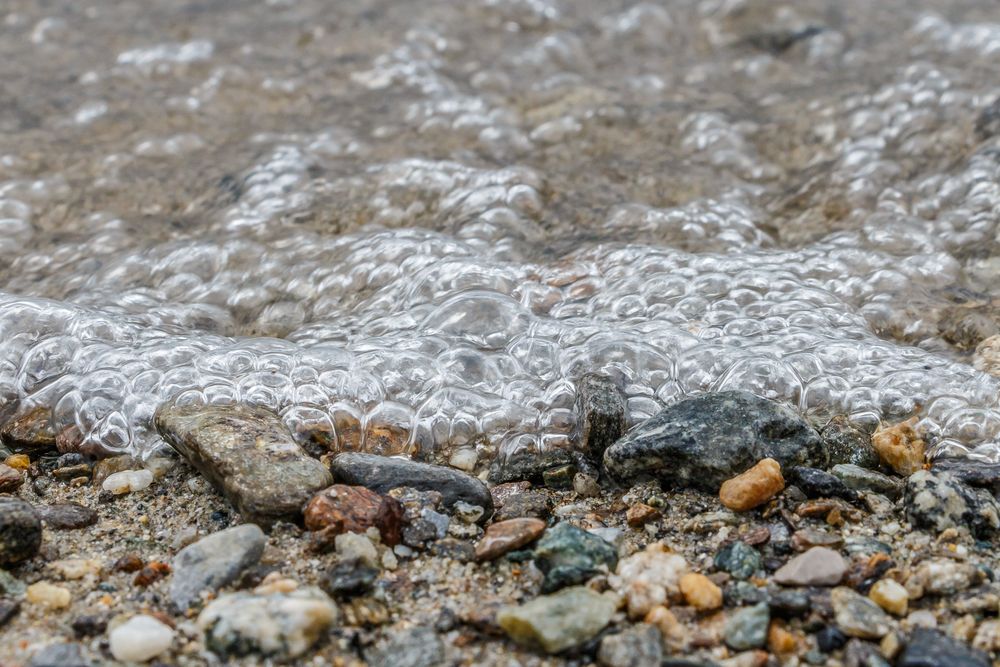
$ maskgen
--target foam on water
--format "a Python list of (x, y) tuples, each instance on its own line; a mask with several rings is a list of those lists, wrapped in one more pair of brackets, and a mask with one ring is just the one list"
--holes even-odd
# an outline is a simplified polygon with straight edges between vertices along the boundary
[(820, 415), (844, 413), (867, 423), (919, 414), (937, 453), (967, 453), (1000, 461), (1000, 384), (941, 338), (942, 319), (961, 297), (989, 302), (996, 288), (1000, 182), (1000, 139), (975, 130), (975, 120), (996, 98), (997, 29), (977, 3), (848, 2), (836, 13), (819, 3), (693, 2), (670, 3), (543, 2), (430, 3), (417, 14), (409, 3), (361, 2), (333, 10), (319, 0), (214, 9), (170, 2), (102, 4), (71, 20), (75, 5), (44, 10), (25, 0), (4, 15), (0, 73), (16, 93), (0, 139), (0, 402), (8, 415), (48, 405), (57, 432), (72, 433), (85, 451), (148, 453), (161, 443), (149, 423), (160, 402), (257, 403), (276, 409), (299, 437), (325, 436), (333, 447), (446, 454), (457, 447), (476, 447), (484, 457), (569, 444), (576, 422), (574, 381), (587, 371), (608, 371), (624, 386), (633, 424), (686, 394), (744, 388)]

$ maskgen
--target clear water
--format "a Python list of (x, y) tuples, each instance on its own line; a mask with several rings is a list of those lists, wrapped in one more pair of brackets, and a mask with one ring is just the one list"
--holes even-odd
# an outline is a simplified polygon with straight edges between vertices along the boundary
[(943, 340), (938, 330), (959, 293), (989, 301), (1000, 288), (1000, 137), (977, 134), (974, 120), (999, 96), (1000, 12), (990, 0), (796, 2), (545, 0), (403, 2), (296, 0), (46, 2), (6, 0), (0, 16), (0, 401), (8, 415), (50, 405), (56, 430), (75, 429), (88, 450), (150, 452), (161, 444), (149, 422), (161, 401), (262, 403), (279, 411), (297, 434), (327, 433), (338, 447), (442, 454), (473, 445), (484, 455), (566, 445), (575, 425), (573, 381), (583, 372), (604, 369), (622, 380), (633, 422), (682, 396), (714, 389), (743, 388), (822, 414), (845, 413), (865, 422), (919, 414), (936, 451), (1000, 459), (1000, 383)]

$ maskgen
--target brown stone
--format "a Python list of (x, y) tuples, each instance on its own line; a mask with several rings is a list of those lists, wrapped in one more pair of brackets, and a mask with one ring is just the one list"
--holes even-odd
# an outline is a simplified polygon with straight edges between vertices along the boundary
[(154, 561), (144, 567), (138, 572), (133, 580), (134, 585), (142, 587), (146, 587), (167, 576), (171, 571), (170, 566), (166, 563)]
[(490, 525), (485, 534), (476, 546), (476, 559), (480, 561), (486, 561), (495, 559), (510, 551), (526, 545), (538, 538), (544, 532), (546, 525), (544, 521), (533, 518), (519, 518), (499, 522)]
[(305, 527), (311, 531), (323, 531), (326, 536), (350, 532), (363, 533), (370, 527), (377, 527), (385, 544), (393, 546), (399, 543), (401, 538), (403, 511), (402, 505), (395, 499), (360, 486), (336, 484), (319, 492), (310, 500), (305, 509)]
[(775, 459), (767, 458), (762, 460), (745, 472), (724, 482), (719, 491), (720, 500), (726, 507), (735, 511), (747, 511), (767, 502), (784, 489), (784, 480), (782, 476), (780, 464)]
[(769, 626), (767, 643), (770, 652), (777, 655), (781, 655), (795, 653), (798, 649), (798, 642), (796, 638), (792, 633), (785, 629), (783, 621), (777, 620), (773, 620)]
[(132, 553), (127, 553), (115, 562), (112, 569), (116, 571), (129, 573), (141, 570), (144, 566), (144, 561), (138, 554)]
[(51, 425), (51, 411), (48, 407), (37, 406), (9, 420), (0, 427), (0, 437), (5, 445), (14, 450), (42, 450), (51, 449), (56, 446), (56, 437)]
[(703, 574), (695, 573), (687, 573), (679, 579), (679, 589), (687, 604), (701, 611), (715, 610), (722, 607), (723, 597), (721, 589)]
[(908, 476), (923, 468), (926, 446), (924, 441), (914, 427), (918, 420), (917, 416), (903, 422), (882, 428), (875, 432), (872, 437), (872, 443), (881, 460), (901, 476)]
[(24, 477), (20, 471), (5, 464), (0, 464), (0, 493), (13, 493), (24, 483)]
[(634, 527), (640, 527), (660, 516), (660, 512), (654, 508), (644, 503), (638, 503), (628, 508), (626, 515), (627, 524)]
[(48, 528), (64, 530), (84, 528), (96, 524), (98, 517), (97, 512), (91, 508), (75, 503), (69, 502), (42, 506), (38, 506), (38, 512)]
[(839, 547), (843, 544), (843, 537), (838, 534), (809, 528), (805, 528), (797, 531), (792, 535), (791, 544), (794, 550), (799, 551), (805, 551), (812, 547), (818, 546), (827, 547), (835, 549)]

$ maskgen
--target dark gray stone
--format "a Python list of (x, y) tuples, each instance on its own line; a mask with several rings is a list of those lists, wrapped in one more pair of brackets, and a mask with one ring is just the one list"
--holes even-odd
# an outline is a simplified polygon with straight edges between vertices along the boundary
[(199, 594), (206, 589), (214, 592), (223, 586), (233, 581), (246, 569), (259, 561), (266, 543), (265, 534), (256, 524), (244, 524), (213, 533), (182, 549), (174, 558), (172, 564), (173, 575), (170, 586), (171, 601), (183, 612), (199, 599)]
[(443, 643), (432, 627), (416, 627), (402, 631), (392, 633), (384, 644), (365, 654), (371, 667), (438, 667), (444, 663), (445, 656)]
[(808, 498), (828, 498), (835, 497), (842, 498), (851, 502), (855, 502), (859, 500), (857, 492), (847, 487), (842, 480), (830, 473), (818, 469), (801, 466), (796, 466), (788, 470), (786, 474), (786, 480), (796, 485)]
[(830, 465), (849, 464), (869, 469), (877, 469), (880, 465), (880, 459), (871, 442), (871, 435), (863, 428), (849, 421), (847, 417), (841, 415), (833, 418), (823, 427), (820, 433), (828, 452)]
[(850, 489), (858, 491), (873, 491), (894, 500), (900, 498), (903, 492), (904, 482), (900, 479), (888, 476), (881, 473), (851, 464), (837, 464), (831, 469), (831, 473), (839, 479)]
[(536, 565), (545, 575), (542, 589), (543, 593), (548, 593), (569, 585), (580, 584), (603, 570), (614, 571), (618, 561), (617, 550), (609, 543), (597, 536), (566, 522), (562, 522), (547, 530), (534, 548), (534, 557)]
[(36, 508), (42, 520), (48, 528), (60, 530), (77, 529), (92, 526), (97, 522), (98, 516), (95, 510), (77, 503), (70, 502), (47, 505), (43, 505)]
[(950, 473), (942, 472), (936, 474), (930, 471), (920, 470), (907, 479), (904, 499), (907, 517), (913, 525), (930, 529), (940, 532), (949, 528), (967, 526), (973, 534), (979, 537), (985, 537), (995, 534), (1000, 527), (1000, 505), (988, 490), (974, 489), (963, 484)]
[(480, 521), (486, 521), (493, 513), (493, 501), (489, 490), (482, 481), (453, 468), (428, 464), (406, 459), (352, 452), (337, 455), (330, 464), (332, 473), (339, 482), (363, 486), (381, 493), (386, 493), (395, 488), (408, 487), (424, 491), (436, 491), (441, 494), (443, 505), (450, 509), (458, 500), (483, 507), (485, 511)]
[(31, 558), (39, 551), (42, 539), (42, 524), (38, 513), (31, 504), (17, 498), (6, 496), (0, 496), (0, 565), (14, 564)]
[(0, 597), (0, 628), (4, 627), (18, 612), (20, 608), (20, 601), (11, 599)]
[(491, 464), (489, 475), (490, 481), (496, 484), (526, 480), (536, 484), (543, 484), (546, 471), (573, 465), (579, 462), (572, 451), (564, 449), (553, 449), (546, 451), (538, 451), (528, 448), (509, 455), (500, 454), (496, 456)]
[(988, 667), (990, 662), (987, 656), (944, 633), (933, 629), (915, 628), (912, 633), (906, 646), (896, 663), (897, 667)]
[(320, 583), (321, 588), (332, 596), (342, 598), (351, 597), (365, 593), (370, 589), (380, 574), (378, 569), (367, 565), (357, 560), (353, 559), (336, 563), (331, 566)]
[(621, 482), (633, 483), (643, 479), (654, 478), (673, 488), (688, 487), (716, 493), (724, 481), (746, 470), (764, 458), (775, 458), (783, 469), (798, 465), (825, 467), (827, 456), (820, 437), (804, 419), (784, 405), (742, 391), (728, 391), (701, 395), (673, 404), (634, 429), (605, 452), (604, 463), (610, 474)]
[(600, 461), (606, 449), (624, 435), (626, 430), (626, 402), (624, 394), (616, 383), (609, 377), (603, 374), (591, 373), (584, 375), (576, 384), (577, 394), (575, 409), (579, 419), (577, 436), (582, 451), (594, 461)]
[(164, 404), (157, 411), (154, 421), (161, 436), (182, 455), (224, 494), (243, 516), (244, 520), (268, 527), (278, 520), (298, 520), (301, 516), (304, 505), (317, 492), (331, 485), (331, 475), (320, 462), (309, 457), (293, 439), (277, 414), (263, 408), (248, 406), (205, 406)]

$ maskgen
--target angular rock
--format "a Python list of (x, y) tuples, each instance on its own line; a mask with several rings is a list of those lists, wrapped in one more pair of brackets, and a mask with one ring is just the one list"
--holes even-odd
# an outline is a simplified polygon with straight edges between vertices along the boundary
[(879, 639), (888, 633), (891, 628), (891, 620), (876, 603), (849, 588), (841, 586), (834, 589), (831, 593), (831, 601), (837, 626), (846, 636), (864, 639)]
[(942, 632), (932, 629), (918, 627), (914, 629), (905, 648), (896, 663), (896, 667), (988, 667), (990, 661), (987, 655), (974, 649)]
[(687, 604), (701, 611), (706, 611), (721, 608), (723, 601), (723, 597), (721, 589), (707, 577), (698, 573), (687, 573), (679, 579), (679, 588)]
[(174, 637), (174, 630), (159, 620), (149, 615), (140, 614), (131, 618), (124, 623), (114, 628), (109, 634), (110, 650), (115, 659), (124, 662), (145, 662), (159, 655), (171, 647)]
[(288, 592), (252, 593), (242, 592), (222, 596), (208, 605), (197, 618), (197, 625), (205, 634), (206, 648), (221, 656), (247, 656), (255, 654), (285, 660), (300, 656), (312, 647), (338, 619), (338, 610), (328, 596), (317, 588), (308, 587)]
[(4, 464), (0, 463), (0, 493), (13, 493), (24, 483), (24, 475), (18, 470)]
[(314, 494), (332, 483), (331, 475), (320, 462), (309, 457), (293, 439), (279, 417), (269, 410), (248, 406), (205, 406), (165, 404), (157, 410), (154, 421), (161, 436), (176, 449), (229, 499), (246, 520), (267, 527), (279, 519), (294, 520), (301, 516), (303, 506)]
[(497, 613), (497, 623), (512, 640), (530, 647), (538, 647), (548, 653), (556, 653), (581, 644), (595, 637), (610, 621), (615, 611), (616, 605), (612, 599), (584, 587), (577, 586), (565, 589), (555, 594), (539, 597), (522, 605), (504, 607)]
[(477, 543), (475, 554), (478, 561), (487, 561), (495, 559), (508, 552), (526, 545), (538, 538), (544, 531), (546, 526), (545, 522), (538, 519), (528, 518), (520, 518), (491, 524), (487, 529), (482, 539)]
[(549, 494), (536, 491), (525, 491), (525, 492), (506, 498), (501, 506), (497, 509), (493, 519), (498, 522), (513, 518), (530, 517), (545, 520), (551, 515), (552, 501)]
[(872, 491), (886, 496), (891, 499), (897, 499), (902, 496), (904, 484), (902, 480), (854, 465), (846, 464), (838, 464), (831, 469), (831, 473), (839, 479), (850, 489), (857, 491)]
[(872, 443), (881, 460), (898, 474), (902, 476), (910, 475), (920, 470), (924, 462), (926, 445), (921, 436), (915, 429), (918, 419), (914, 417), (903, 422), (881, 428), (872, 435)]
[(78, 529), (92, 526), (97, 522), (98, 516), (95, 510), (77, 503), (69, 502), (38, 506), (36, 510), (47, 528), (59, 530)]
[(662, 639), (660, 631), (652, 625), (644, 624), (638, 624), (619, 633), (604, 637), (601, 641), (597, 656), (600, 664), (604, 667), (660, 667), (663, 657)]
[(741, 541), (735, 541), (724, 546), (717, 552), (714, 561), (716, 568), (727, 572), (737, 579), (747, 579), (760, 569), (762, 565), (762, 558), (760, 552)]
[(618, 385), (608, 376), (596, 373), (583, 375), (576, 384), (577, 395), (575, 405), (575, 411), (579, 417), (577, 438), (585, 454), (595, 461), (600, 461), (606, 449), (624, 435), (626, 428), (626, 402), (625, 397)]
[(672, 552), (662, 543), (652, 543), (643, 550), (619, 561), (615, 573), (608, 578), (609, 585), (625, 599), (629, 616), (634, 619), (644, 618), (653, 608), (667, 604), (671, 600), (678, 598), (680, 594), (679, 587), (680, 578), (690, 570), (684, 557)]
[(433, 628), (418, 626), (390, 634), (386, 642), (372, 651), (366, 652), (369, 667), (437, 667), (444, 664), (445, 658), (444, 644)]
[(371, 526), (379, 530), (383, 543), (393, 546), (399, 543), (401, 539), (403, 512), (402, 506), (396, 499), (381, 494), (364, 487), (336, 484), (316, 494), (307, 504), (304, 514), (306, 529), (313, 531), (324, 530), (333, 535), (348, 532), (364, 533)]
[(358, 559), (343, 560), (335, 564), (327, 571), (320, 583), (321, 588), (333, 597), (344, 598), (351, 597), (365, 593), (370, 589), (378, 577), (380, 570), (365, 563)]
[(839, 497), (854, 503), (858, 500), (858, 494), (847, 486), (841, 479), (830, 473), (818, 469), (801, 466), (795, 466), (788, 471), (788, 477), (791, 483), (794, 484), (810, 498), (827, 497)]
[(550, 592), (566, 586), (583, 583), (595, 575), (603, 571), (614, 571), (618, 561), (617, 550), (605, 540), (567, 522), (562, 522), (547, 531), (537, 544), (533, 553), (536, 566), (545, 574), (542, 588), (543, 592)]
[(562, 448), (554, 448), (540, 451), (535, 448), (525, 448), (509, 454), (502, 454), (494, 457), (490, 467), (489, 476), (490, 481), (497, 484), (521, 481), (529, 481), (536, 484), (543, 484), (546, 471), (578, 465), (583, 456), (579, 453)]
[(199, 598), (199, 594), (205, 590), (215, 591), (234, 580), (246, 569), (259, 561), (266, 543), (264, 532), (255, 524), (243, 524), (214, 533), (182, 549), (174, 558), (172, 563), (173, 575), (169, 589), (171, 600), (183, 613)]
[(5, 445), (14, 451), (37, 451), (55, 449), (56, 445), (56, 436), (51, 424), (51, 411), (48, 407), (36, 406), (6, 421), (0, 428), (0, 438)]
[(614, 478), (631, 483), (640, 479), (654, 478), (673, 488), (690, 487), (716, 494), (724, 481), (748, 469), (762, 459), (773, 458), (783, 467), (802, 465), (825, 467), (827, 456), (820, 437), (805, 420), (784, 405), (740, 391), (728, 391), (701, 395), (677, 402), (635, 428), (605, 452), (604, 464)]
[(779, 463), (773, 459), (766, 458), (742, 473), (722, 483), (719, 492), (720, 500), (724, 506), (735, 511), (747, 511), (767, 502), (784, 489), (784, 481)]
[(1000, 504), (987, 489), (973, 489), (963, 484), (949, 473), (938, 473), (922, 470), (910, 476), (906, 481), (904, 501), (908, 520), (915, 526), (931, 529), (940, 532), (949, 528), (967, 526), (975, 536), (985, 537), (995, 534), (1000, 527)]
[(726, 620), (723, 631), (725, 644), (736, 650), (745, 650), (762, 647), (766, 643), (768, 627), (770, 620), (769, 606), (765, 603), (760, 603), (751, 607), (744, 608), (734, 613)]
[(868, 469), (875, 469), (881, 464), (877, 453), (872, 445), (869, 433), (859, 426), (849, 421), (846, 416), (838, 415), (832, 419), (822, 429), (820, 433), (829, 454), (829, 465), (849, 464)]
[(837, 551), (824, 547), (814, 547), (792, 559), (782, 567), (776, 571), (773, 578), (776, 583), (792, 586), (835, 586), (841, 582), (847, 570), (847, 564)]
[(480, 480), (458, 470), (395, 457), (387, 457), (355, 452), (346, 452), (338, 455), (331, 461), (330, 468), (337, 481), (353, 485), (359, 485), (384, 494), (395, 488), (408, 487), (423, 491), (435, 491), (441, 494), (444, 506), (449, 509), (459, 500), (484, 508), (483, 522), (493, 515), (493, 500), (488, 488)]
[(31, 504), (14, 497), (0, 496), (0, 565), (14, 564), (31, 558), (39, 551), (42, 539), (42, 524), (39, 515)]

